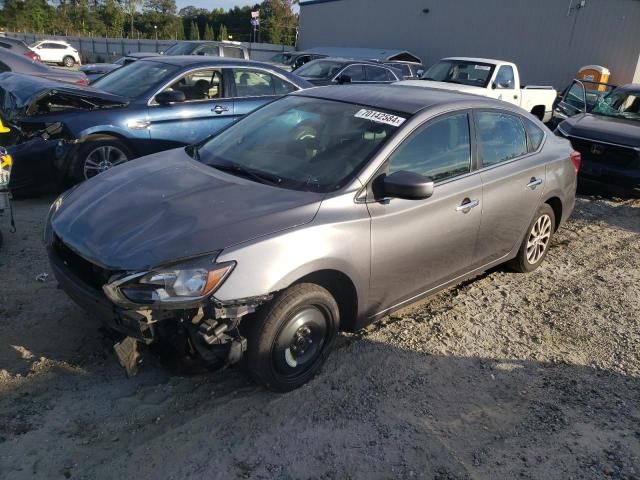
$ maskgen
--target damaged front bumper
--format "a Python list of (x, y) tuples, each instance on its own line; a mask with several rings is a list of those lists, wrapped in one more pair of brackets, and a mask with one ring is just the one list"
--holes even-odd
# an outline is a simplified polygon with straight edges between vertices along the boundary
[[(214, 297), (208, 298), (199, 306), (181, 309), (174, 306), (170, 308), (143, 305), (123, 307), (112, 302), (101, 288), (111, 274), (81, 258), (63, 245), (57, 244), (53, 239), (47, 245), (51, 267), (60, 287), (80, 306), (108, 328), (125, 336), (147, 345), (172, 341), (177, 338), (183, 340), (185, 348), (179, 350), (206, 363), (236, 363), (241, 360), (246, 347), (246, 341), (240, 332), (239, 326), (243, 317), (252, 313), (262, 304), (270, 300), (271, 295), (236, 300), (232, 302), (219, 302)], [(118, 355), (122, 364), (124, 355), (131, 359), (131, 348), (121, 349)], [(129, 353), (123, 354), (124, 349)]]

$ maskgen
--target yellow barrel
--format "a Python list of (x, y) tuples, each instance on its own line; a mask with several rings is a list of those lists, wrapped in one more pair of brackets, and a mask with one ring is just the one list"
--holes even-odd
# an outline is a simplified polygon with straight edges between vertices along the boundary
[[(606, 67), (595, 65), (587, 65), (589, 66), (582, 67), (579, 71), (576, 78), (580, 80), (598, 83), (608, 83), (611, 72)], [(598, 85), (595, 90), (604, 92), (608, 88), (604, 85)]]

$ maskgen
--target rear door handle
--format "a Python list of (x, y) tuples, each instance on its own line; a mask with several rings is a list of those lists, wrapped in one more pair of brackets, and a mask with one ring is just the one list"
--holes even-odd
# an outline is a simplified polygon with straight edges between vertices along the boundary
[(528, 189), (535, 190), (538, 186), (542, 185), (543, 181), (542, 179), (537, 179), (539, 178), (532, 177), (529, 183), (526, 185)]
[(228, 112), (229, 111), (228, 107), (222, 107), (224, 106), (217, 105), (210, 111), (217, 113), (215, 114), (220, 114), (224, 112)]
[(456, 207), (456, 211), (458, 212), (467, 213), (472, 209), (476, 207), (480, 204), (479, 200), (471, 200), (467, 198), (467, 199), (463, 200), (463, 202), (460, 206)]

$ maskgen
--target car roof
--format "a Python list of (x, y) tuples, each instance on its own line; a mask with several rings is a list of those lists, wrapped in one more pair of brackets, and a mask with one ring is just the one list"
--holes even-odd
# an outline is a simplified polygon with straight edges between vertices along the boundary
[(382, 61), (399, 60), (403, 59), (408, 61), (421, 62), (421, 59), (415, 55), (405, 50), (377, 48), (343, 47), (316, 47), (305, 50), (306, 52), (316, 54), (324, 54), (330, 56), (336, 56), (350, 58), (358, 58)]
[(447, 60), (462, 61), (493, 64), (511, 63), (504, 60), (492, 59), (487, 58), (465, 57), (448, 57), (441, 60)]
[(389, 111), (400, 112), (411, 115), (428, 108), (446, 104), (459, 103), (464, 104), (469, 108), (474, 107), (498, 107), (507, 110), (509, 106), (503, 102), (493, 99), (465, 93), (414, 86), (396, 85), (355, 85), (317, 87), (296, 92), (290, 95), (297, 95), (338, 101), (362, 105)]
[(637, 84), (633, 83), (631, 84), (627, 84), (617, 89), (625, 91), (630, 91), (636, 93), (640, 92), (640, 84)]
[(385, 66), (385, 64), (381, 62), (369, 60), (355, 58), (337, 57), (325, 57), (323, 58), (315, 59), (308, 63), (314, 62), (331, 61), (336, 63), (340, 63), (344, 65), (351, 64), (360, 64), (380, 66)]
[(54, 39), (42, 39), (35, 42), (36, 43), (54, 43), (63, 44), (69, 46), (71, 46), (67, 41)]
[(126, 58), (145, 58), (149, 57), (160, 56), (161, 54), (154, 52), (132, 52), (125, 55)]
[(275, 68), (272, 65), (267, 63), (235, 58), (210, 56), (188, 55), (173, 56), (163, 55), (147, 57), (138, 60), (142, 62), (156, 62), (180, 66), (180, 67), (193, 66), (216, 66), (235, 65), (240, 64), (250, 66)]

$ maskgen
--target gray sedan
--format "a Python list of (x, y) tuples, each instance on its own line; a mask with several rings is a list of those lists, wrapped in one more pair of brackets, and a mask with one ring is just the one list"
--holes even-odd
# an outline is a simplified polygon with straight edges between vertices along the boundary
[(0, 49), (0, 72), (11, 72), (47, 78), (47, 79), (82, 85), (88, 85), (88, 80), (84, 73), (76, 71), (50, 67), (38, 61), (35, 61), (23, 55), (18, 54), (6, 49)]
[(135, 369), (139, 344), (159, 342), (206, 362), (237, 362), (245, 354), (251, 374), (260, 384), (277, 391), (293, 390), (311, 379), (321, 366), (339, 330), (356, 330), (406, 305), (504, 262), (519, 272), (529, 272), (542, 265), (553, 235), (573, 211), (580, 158), (565, 139), (554, 136), (540, 121), (518, 108), (495, 100), (458, 93), (392, 85), (328, 87), (303, 90), (261, 108), (202, 144), (149, 156), (112, 169), (82, 184), (54, 201), (44, 233), (52, 267), (62, 288), (79, 304), (126, 338), (116, 346), (120, 361), (132, 373)]

